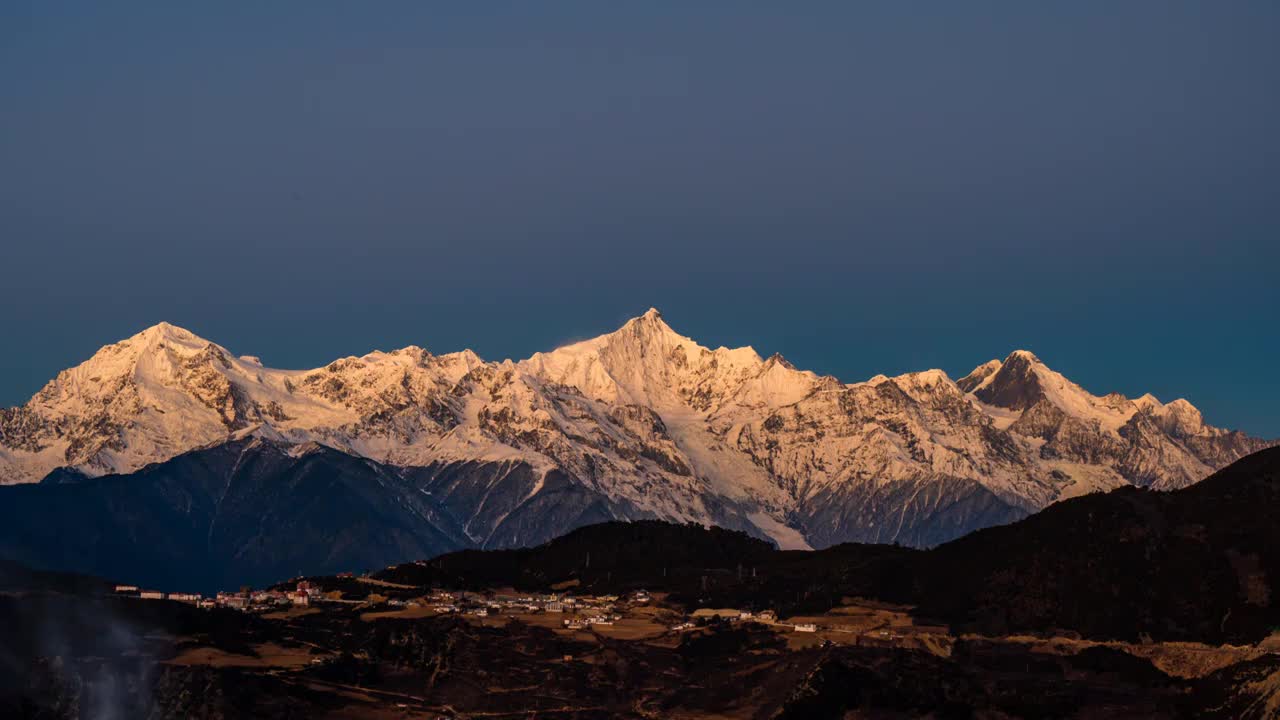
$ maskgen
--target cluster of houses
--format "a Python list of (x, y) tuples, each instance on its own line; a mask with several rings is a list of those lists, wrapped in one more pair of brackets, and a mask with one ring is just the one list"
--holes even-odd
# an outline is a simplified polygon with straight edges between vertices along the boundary
[(214, 603), (218, 606), (247, 611), (260, 610), (268, 610), (291, 607), (308, 607), (323, 598), (320, 588), (305, 580), (297, 583), (294, 590), (242, 590), (238, 592), (219, 592)]
[(620, 602), (641, 605), (649, 603), (652, 598), (646, 591), (641, 590), (622, 596), (609, 594), (576, 596), (571, 594), (554, 593), (514, 596), (498, 595), (480, 600), (467, 601), (464, 594), (460, 599), (456, 594), (444, 592), (435, 593), (430, 597), (434, 601), (445, 601), (434, 608), (439, 612), (460, 612), (479, 617), (487, 617), (491, 614), (505, 612), (525, 613), (529, 612), (562, 613), (571, 616), (561, 620), (565, 629), (581, 629), (595, 625), (610, 626), (623, 617), (616, 610)]
[(616, 621), (621, 619), (621, 615), (617, 614), (597, 614), (583, 617), (566, 618), (563, 622), (563, 626), (567, 629), (575, 630), (587, 628), (594, 625), (611, 626)]
[(176, 592), (170, 593), (154, 590), (142, 589), (134, 585), (115, 585), (114, 592), (118, 595), (148, 600), (171, 600), (196, 604), (207, 602), (200, 594)]
[(169, 600), (190, 603), (204, 609), (224, 607), (245, 611), (270, 610), (295, 606), (305, 607), (322, 598), (320, 589), (307, 581), (300, 581), (293, 591), (265, 590), (242, 590), (238, 592), (220, 592), (213, 598), (204, 598), (201, 594), (179, 592), (169, 593), (153, 590), (142, 589), (133, 585), (115, 585), (115, 594), (127, 597), (134, 597), (145, 600)]
[[(424, 598), (424, 602), (438, 613), (460, 613), (481, 618), (504, 612), (515, 613), (543, 612), (548, 613), (570, 613), (585, 617), (581, 619), (564, 620), (566, 627), (583, 626), (587, 624), (610, 624), (621, 617), (614, 612), (616, 604), (624, 599), (617, 595), (592, 595), (578, 596), (556, 593), (516, 595), (469, 596), (465, 593), (437, 590)], [(644, 604), (652, 600), (646, 591), (631, 593), (625, 600), (635, 604)], [(416, 604), (414, 600), (403, 604)]]
[[(617, 612), (617, 604), (644, 605), (653, 599), (643, 590), (623, 595), (593, 595), (577, 596), (557, 593), (522, 595), (469, 595), (464, 592), (437, 590), (419, 601), (404, 601), (390, 600), (389, 604), (399, 606), (428, 606), (438, 613), (457, 613), (473, 617), (484, 618), (503, 613), (564, 613), (569, 616), (562, 620), (563, 627), (570, 630), (584, 629), (594, 625), (610, 626), (623, 617)], [(779, 624), (776, 613), (771, 610), (757, 612), (733, 610), (721, 617), (731, 623), (744, 622), (756, 622), (773, 625)], [(818, 627), (813, 622), (788, 625), (794, 632), (817, 633)], [(691, 619), (670, 627), (674, 632), (696, 629), (700, 625)]]
[[(718, 612), (708, 615), (709, 611), (704, 610), (694, 614), (703, 618), (712, 617), (718, 617), (731, 623), (748, 622), (755, 622), (770, 625), (780, 625), (776, 613), (772, 610), (766, 610), (758, 612), (734, 610), (722, 613)], [(789, 625), (794, 632), (817, 632), (818, 628), (815, 623), (800, 623)], [(691, 630), (698, 628), (699, 624), (691, 620), (687, 620), (671, 627), (672, 631), (679, 632)]]
[[(409, 608), (428, 607), (438, 614), (455, 613), (481, 618), (504, 613), (564, 613), (569, 616), (562, 621), (565, 629), (584, 629), (594, 625), (612, 625), (622, 617), (616, 610), (621, 601), (633, 606), (648, 604), (653, 598), (642, 589), (625, 595), (576, 595), (557, 593), (513, 595), (469, 594), (465, 592), (435, 590), (420, 599), (391, 599), (386, 602), (392, 607)], [(324, 598), (320, 588), (309, 581), (298, 581), (293, 590), (242, 590), (238, 592), (219, 592), (213, 599), (190, 593), (167, 593), (139, 588), (133, 585), (116, 585), (116, 594), (148, 600), (170, 600), (191, 603), (203, 608), (225, 607), (248, 612), (270, 611), (290, 607), (308, 607)], [(732, 623), (753, 622), (778, 625), (777, 614), (770, 610), (757, 612), (733, 610), (717, 616)], [(691, 619), (670, 627), (675, 633), (695, 629), (700, 625)], [(791, 626), (792, 631), (812, 633), (818, 629), (814, 623), (799, 623)]]

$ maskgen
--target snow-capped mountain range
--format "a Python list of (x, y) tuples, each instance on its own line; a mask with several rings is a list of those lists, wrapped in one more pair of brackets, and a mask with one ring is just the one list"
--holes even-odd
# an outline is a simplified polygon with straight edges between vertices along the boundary
[[(775, 540), (783, 548), (819, 547), (850, 540), (931, 545), (983, 526), (1012, 520), (1064, 497), (1131, 484), (1163, 489), (1187, 486), (1269, 442), (1207, 425), (1188, 401), (1092, 395), (1023, 350), (983, 364), (957, 382), (938, 369), (849, 384), (795, 368), (778, 355), (762, 359), (752, 348), (709, 349), (673, 331), (653, 308), (611, 333), (518, 361), (486, 362), (469, 350), (436, 356), (417, 346), (341, 359), (314, 370), (276, 370), (164, 322), (100, 350), (83, 364), (60, 373), (24, 406), (0, 411), (0, 483), (32, 483), (65, 466), (89, 476), (130, 472), (186, 452), (252, 436), (282, 446), (318, 444), (414, 472), (422, 492), (448, 503), (469, 541), (479, 546), (515, 545), (587, 518), (655, 518), (722, 524)], [(573, 513), (559, 500), (570, 489), (575, 499)]]

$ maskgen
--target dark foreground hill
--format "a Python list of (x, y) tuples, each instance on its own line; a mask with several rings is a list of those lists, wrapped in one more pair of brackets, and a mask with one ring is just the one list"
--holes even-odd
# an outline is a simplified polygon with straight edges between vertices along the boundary
[(545, 718), (575, 720), (654, 717), (811, 719), (816, 718), (1221, 718), (1267, 720), (1280, 695), (1280, 657), (1265, 655), (1192, 677), (1168, 674), (1126, 648), (1084, 646), (1049, 653), (1016, 639), (953, 640), (942, 653), (916, 648), (851, 644), (794, 644), (788, 630), (755, 623), (712, 622), (692, 632), (628, 639), (608, 633), (566, 633), (515, 618), (483, 621), (451, 615), (428, 617), (390, 613), (375, 601), (259, 617), (230, 610), (200, 610), (184, 604), (48, 590), (45, 578), (29, 575), (36, 589), (0, 597), (0, 716), (17, 720), (235, 719), (370, 718)]
[(924, 613), (944, 618), (960, 629), (991, 633), (1063, 629), (1101, 638), (1253, 642), (1280, 628), (1280, 448), (1270, 448), (1244, 458), (1194, 486), (1169, 493), (1127, 488), (1062, 502), (1018, 523), (984, 530), (914, 557), (908, 598)]
[(900, 546), (846, 544), (819, 551), (780, 551), (765, 542), (736, 531), (654, 521), (604, 523), (581, 528), (539, 547), (496, 551), (465, 550), (414, 563), (398, 565), (373, 574), (378, 579), (416, 587), (441, 587), (474, 590), (507, 586), (530, 592), (570, 588), (577, 592), (614, 593), (643, 589), (673, 593), (673, 599), (689, 606), (706, 605), (780, 609), (787, 612), (820, 611), (832, 607), (847, 595), (876, 596), (885, 588), (905, 588), (910, 559), (921, 552)]
[(381, 567), (392, 559), (430, 556), (467, 546), (465, 535), (448, 514), (395, 469), (318, 445), (302, 449), (250, 438), (186, 454), (128, 475), (86, 479), (63, 473), (39, 484), (0, 487), (0, 556), (35, 567), (86, 573), (164, 589), (208, 592), (251, 584), (263, 584), (307, 570), (334, 573), (355, 568)]
[(654, 522), (605, 524), (584, 528), (537, 548), (506, 551), (464, 551), (379, 572), (378, 577), (407, 585), (477, 588), (505, 585), (538, 591), (572, 584), (586, 591), (613, 592), (640, 588), (669, 591), (688, 604), (773, 607), (784, 612), (812, 611), (836, 606), (845, 595), (913, 604), (918, 615), (940, 620), (961, 631), (991, 634), (1068, 632), (1095, 638), (1254, 642), (1280, 626), (1280, 447), (1253, 454), (1191, 488), (1166, 493), (1130, 488), (1064, 501), (1015, 524), (984, 530), (926, 552), (890, 546), (845, 544), (817, 552), (784, 552), (737, 532)]

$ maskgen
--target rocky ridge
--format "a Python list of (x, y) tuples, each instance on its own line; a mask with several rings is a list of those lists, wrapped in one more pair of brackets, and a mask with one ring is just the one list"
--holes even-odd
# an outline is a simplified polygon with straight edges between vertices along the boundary
[[(497, 514), (478, 496), (466, 503), (484, 517), (459, 518), (476, 544), (519, 544), (527, 540), (508, 523), (501, 539), (487, 537), (511, 512), (554, 511), (553, 494), (566, 483), (591, 497), (607, 498), (605, 517), (712, 523), (742, 529), (787, 547), (819, 547), (850, 540), (934, 545), (979, 527), (1007, 522), (1062, 498), (1128, 484), (1162, 489), (1184, 487), (1269, 442), (1207, 425), (1190, 402), (1091, 395), (1024, 350), (986, 363), (956, 382), (938, 369), (850, 384), (797, 369), (779, 355), (763, 358), (750, 348), (707, 348), (675, 332), (653, 308), (611, 333), (518, 361), (486, 362), (470, 351), (436, 355), (417, 347), (341, 359), (309, 371), (276, 370), (164, 322), (101, 350), (77, 367), (61, 372), (24, 406), (0, 411), (0, 483), (33, 482), (66, 465), (90, 476), (130, 472), (187, 451), (254, 434), (285, 444), (312, 442), (402, 468), (456, 468), (446, 481), (451, 492), (471, 494), (502, 485), (503, 510)], [(500, 478), (511, 467), (520, 467), (518, 483)]]

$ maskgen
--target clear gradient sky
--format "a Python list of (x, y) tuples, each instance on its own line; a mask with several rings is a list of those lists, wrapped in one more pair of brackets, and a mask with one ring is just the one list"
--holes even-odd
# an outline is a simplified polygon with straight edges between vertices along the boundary
[(517, 357), (611, 329), (654, 304), (676, 329), (712, 346), (747, 344), (848, 381), (935, 366), (959, 376), (978, 363), (1024, 346), (1092, 391), (1190, 398), (1215, 423), (1280, 437), (1280, 2), (858, 3), (614, 2), (332, 3), (16, 2), (0, 5), (0, 405), (20, 404), (59, 370), (157, 321), (167, 320), (277, 367), (313, 367), (341, 355), (419, 344), (439, 353), (469, 346), (487, 358)]

